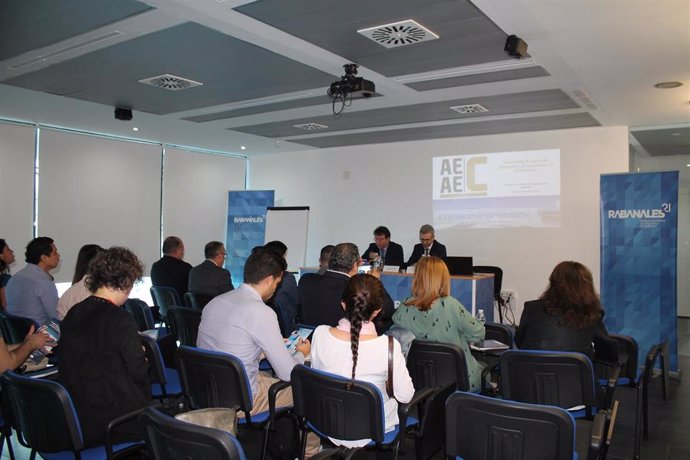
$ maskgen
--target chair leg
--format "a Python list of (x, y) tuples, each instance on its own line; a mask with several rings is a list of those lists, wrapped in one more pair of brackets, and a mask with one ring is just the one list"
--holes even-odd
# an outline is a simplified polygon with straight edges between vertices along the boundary
[(646, 385), (642, 385), (642, 415), (643, 435), (643, 439), (647, 440), (649, 436), (648, 431), (648, 389)]
[(268, 440), (270, 429), (270, 422), (267, 422), (264, 427), (264, 432), (262, 445), (261, 460), (265, 460), (266, 457)]
[(307, 431), (305, 428), (304, 430), (300, 430), (300, 453), (299, 460), (304, 460), (306, 451), (307, 437)]
[(663, 399), (666, 400), (667, 398), (667, 386), (669, 377), (668, 362), (668, 342), (666, 341), (663, 345), (661, 351), (661, 358), (662, 380), (662, 391)]

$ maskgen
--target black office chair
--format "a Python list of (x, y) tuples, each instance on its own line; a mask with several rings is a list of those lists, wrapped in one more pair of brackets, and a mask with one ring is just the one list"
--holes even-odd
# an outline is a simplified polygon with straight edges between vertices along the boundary
[(158, 313), (162, 320), (167, 324), (167, 309), (171, 306), (181, 306), (183, 305), (176, 290), (172, 287), (158, 286), (151, 286), (150, 291), (155, 306), (158, 307)]
[(11, 404), (7, 391), (3, 392), (0, 387), (0, 405), (2, 409), (0, 417), (0, 458), (2, 455), (5, 442), (7, 443), (7, 447), (10, 460), (15, 460), (14, 452), (11, 438), (13, 429), (12, 426), (13, 425)]
[(172, 418), (153, 408), (149, 408), (141, 413), (140, 419), (144, 427), (147, 452), (154, 460), (185, 460), (192, 459), (215, 460), (245, 460), (245, 455), (242, 447), (235, 437), (224, 431), (192, 424)]
[(438, 393), (428, 400), (425, 406), (425, 415), (420, 426), (421, 436), (417, 443), (417, 458), (429, 458), (443, 447), (445, 427), (443, 414), (445, 409), (445, 401), (450, 394), (457, 390), (469, 391), (470, 386), (466, 360), (462, 348), (454, 344), (418, 340), (414, 340), (411, 345), (407, 360), (407, 366), (414, 385), (415, 389), (428, 388), (438, 389)]
[(46, 460), (55, 460), (68, 458), (85, 459), (120, 458), (143, 448), (143, 443), (132, 442), (113, 445), (109, 441), (112, 437), (112, 431), (117, 425), (137, 417), (141, 411), (136, 411), (115, 419), (109, 424), (106, 445), (85, 449), (80, 422), (69, 394), (61, 384), (51, 380), (28, 378), (7, 370), (1, 378), (3, 391), (8, 391), (19, 442), (23, 445), (31, 449), (31, 460), (38, 454)]
[(182, 388), (180, 382), (179, 374), (176, 369), (166, 367), (160, 349), (156, 340), (144, 333), (140, 333), (141, 340), (149, 366), (149, 378), (151, 386), (152, 397), (162, 400), (172, 396), (178, 396), (182, 394)]
[(595, 410), (605, 410), (611, 406), (617, 375), (615, 371), (607, 383), (606, 393), (599, 387), (594, 375), (591, 361), (582, 353), (533, 350), (507, 350), (500, 358), (500, 387), (503, 398), (522, 402), (557, 406), (566, 409), (582, 406), (585, 408), (570, 412), (576, 418), (584, 417), (591, 421)]
[(19, 316), (12, 315), (3, 310), (0, 309), (0, 331), (1, 331), (6, 344), (15, 344), (22, 343), (31, 327), (32, 325), (36, 330), (40, 326), (33, 319)]
[(636, 340), (631, 336), (615, 334), (609, 334), (610, 337), (616, 340), (618, 347), (618, 362), (614, 363), (604, 361), (597, 359), (596, 354), (594, 360), (595, 372), (601, 383), (604, 384), (611, 372), (611, 367), (616, 366), (620, 367), (619, 377), (616, 383), (619, 386), (623, 386), (636, 387), (639, 380), (642, 375), (642, 371), (638, 369), (638, 345)]
[(186, 307), (178, 307), (169, 307), (167, 314), (171, 330), (177, 337), (180, 344), (195, 347), (197, 339), (199, 325), (201, 321), (202, 311)]
[(343, 440), (372, 439), (366, 448), (385, 449), (392, 449), (397, 460), (400, 444), (408, 430), (419, 424), (418, 420), (408, 416), (409, 409), (433, 395), (434, 389), (419, 389), (408, 404), (400, 404), (398, 409), (399, 423), (394, 430), (386, 433), (383, 400), (380, 390), (370, 382), (356, 381), (349, 387), (350, 379), (319, 371), (299, 364), (292, 371), (291, 380), (295, 413), (300, 423), (301, 437), (300, 459), (304, 460), (307, 434), (310, 430), (323, 439), (330, 437)]
[(134, 318), (138, 329), (141, 332), (148, 330), (157, 330), (159, 337), (166, 335), (167, 331), (165, 327), (156, 327), (154, 317), (150, 306), (145, 301), (135, 298), (125, 300), (124, 306), (125, 310), (129, 312)]
[(453, 390), (469, 391), (470, 387), (468, 370), (464, 352), (460, 346), (453, 344), (419, 340), (415, 339), (412, 343), (407, 359), (407, 366), (415, 388), (443, 388), (449, 385), (453, 385)]
[(494, 266), (473, 266), (473, 272), (478, 273), (488, 273), (494, 275), (494, 299), (497, 303), (499, 316), (499, 323), (503, 323), (503, 308), (505, 308), (505, 303), (501, 297), (502, 281), (503, 275), (503, 271), (500, 267)]
[(176, 351), (176, 362), (184, 395), (188, 398), (192, 409), (215, 408), (238, 408), (245, 413), (245, 418), (239, 418), (239, 427), (246, 426), (262, 427), (264, 431), (261, 459), (265, 459), (269, 434), (277, 416), (286, 414), (290, 408), (275, 408), (275, 402), (278, 391), (291, 385), (286, 382), (278, 382), (269, 387), (269, 411), (250, 415), (253, 404), (248, 378), (242, 361), (233, 355), (181, 345)]
[[(456, 392), (448, 398), (446, 405), (446, 454), (448, 459), (461, 458), (465, 460), (502, 459), (556, 460), (572, 460), (576, 458), (575, 451), (576, 422), (567, 411), (559, 407), (530, 404), (493, 398), (462, 392)], [(605, 420), (606, 416), (603, 412), (597, 415), (591, 434), (587, 432), (588, 438), (587, 460), (595, 460), (601, 458), (600, 454), (605, 453)]]
[(202, 310), (203, 306), (199, 300), (197, 295), (191, 292), (186, 292), (184, 296), (184, 303), (186, 307), (192, 308), (198, 310)]
[(514, 330), (511, 326), (504, 324), (492, 322), (486, 322), (485, 325), (486, 334), (485, 335), (485, 340), (496, 340), (503, 343), (507, 345), (511, 348), (515, 348), (514, 343)]

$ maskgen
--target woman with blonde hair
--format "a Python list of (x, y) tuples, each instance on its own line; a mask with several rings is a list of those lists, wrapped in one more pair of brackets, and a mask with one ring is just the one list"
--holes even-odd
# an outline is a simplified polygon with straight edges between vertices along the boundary
[(477, 361), (469, 351), (469, 342), (483, 341), (485, 334), (484, 324), (475, 319), (467, 309), (456, 299), (450, 296), (450, 276), (447, 266), (440, 258), (432, 257), (422, 257), (416, 264), (412, 288), (412, 296), (404, 301), (393, 316), (394, 323), (413, 332), (417, 339), (456, 344), (463, 349), (467, 363), (471, 391), (476, 392), (481, 391), (481, 375), (483, 364)]

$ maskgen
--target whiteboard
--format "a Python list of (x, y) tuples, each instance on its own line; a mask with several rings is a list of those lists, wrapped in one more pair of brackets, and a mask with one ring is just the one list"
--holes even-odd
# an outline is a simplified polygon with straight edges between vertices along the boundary
[(282, 241), (288, 248), (287, 257), (288, 271), (298, 271), (299, 267), (305, 266), (309, 209), (309, 207), (267, 207), (265, 238), (265, 243), (276, 240)]

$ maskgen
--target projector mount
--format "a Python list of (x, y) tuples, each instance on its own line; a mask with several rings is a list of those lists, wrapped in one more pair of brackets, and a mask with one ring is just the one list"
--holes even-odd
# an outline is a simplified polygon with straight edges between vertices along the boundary
[(333, 99), (333, 113), (337, 115), (341, 114), (346, 107), (351, 105), (353, 95), (365, 97), (371, 97), (375, 92), (375, 87), (374, 83), (361, 77), (357, 77), (359, 64), (350, 63), (344, 65), (345, 75), (341, 79), (336, 81), (331, 84), (327, 92), (328, 96)]

